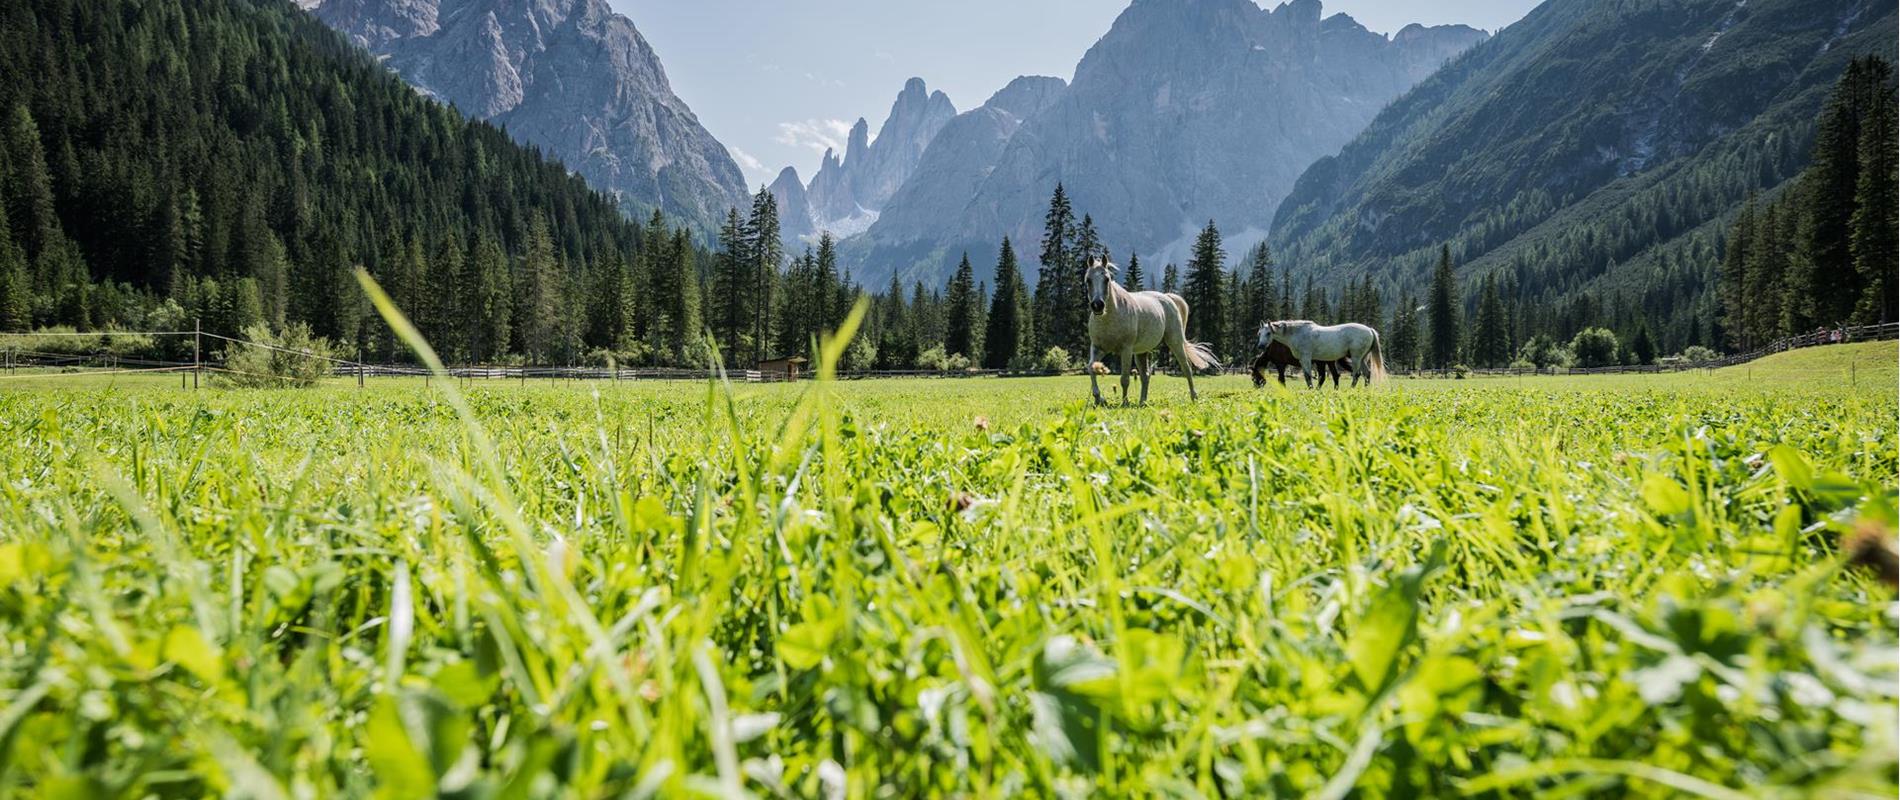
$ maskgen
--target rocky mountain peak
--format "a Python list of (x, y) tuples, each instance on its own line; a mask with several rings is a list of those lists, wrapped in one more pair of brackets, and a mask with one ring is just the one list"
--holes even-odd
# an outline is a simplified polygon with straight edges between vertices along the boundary
[[(993, 247), (1004, 234), (1023, 242), (1037, 239), (1051, 191), (1061, 181), (1078, 209), (1092, 214), (1104, 239), (1119, 251), (1132, 247), (1145, 258), (1181, 258), (1194, 232), (1212, 218), (1230, 235), (1229, 251), (1237, 251), (1264, 237), (1278, 205), (1307, 165), (1348, 143), (1388, 103), (1486, 35), (1461, 26), (1394, 41), (1339, 14), (1327, 19), (1320, 0), (1293, 0), (1268, 11), (1249, 0), (1135, 0), (1084, 57), (1066, 89), (1034, 83), (1004, 88), (987, 119), (958, 131), (957, 150), (970, 164), (939, 164), (954, 148), (929, 153), (930, 166), (894, 197), (863, 241), (846, 248), (862, 279), (874, 284), (889, 277), (880, 270), (897, 269), (906, 280), (940, 281), (951, 265), (941, 254)], [(1000, 116), (1015, 98), (1054, 95), (1033, 113)]]
[(910, 177), (923, 153), (935, 136), (958, 113), (949, 98), (941, 91), (932, 92), (921, 78), (910, 78), (898, 94), (875, 139), (870, 139), (868, 122), (861, 117), (851, 129), (842, 159), (829, 152), (807, 188), (810, 215), (815, 221), (815, 227), (843, 236), (861, 231), (871, 223), (899, 187)]

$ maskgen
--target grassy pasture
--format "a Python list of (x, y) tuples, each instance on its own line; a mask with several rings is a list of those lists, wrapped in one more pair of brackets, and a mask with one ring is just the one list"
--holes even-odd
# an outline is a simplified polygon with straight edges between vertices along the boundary
[(1708, 374), (1393, 382), (1367, 392), (1255, 391), (1241, 377), (1210, 380), (1194, 405), (1181, 381), (1157, 377), (1149, 409), (1086, 408), (1086, 379), (895, 381), (789, 386), (471, 384), (472, 428), (419, 380), (289, 391), (179, 391), (176, 377), (17, 378), (0, 382), (0, 795), (92, 797), (464, 797), (1177, 795), (1182, 796), (1888, 796), (1896, 793), (1895, 592), (1843, 562), (1836, 542), (1858, 531), (1893, 537), (1896, 497), (1896, 350), (1891, 343), (1799, 351)]

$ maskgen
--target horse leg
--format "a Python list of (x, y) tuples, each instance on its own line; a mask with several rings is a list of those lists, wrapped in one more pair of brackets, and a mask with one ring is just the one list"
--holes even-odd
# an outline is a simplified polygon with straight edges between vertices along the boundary
[(1125, 349), (1119, 354), (1121, 370), (1121, 404), (1124, 408), (1129, 405), (1130, 395), (1130, 382), (1135, 358), (1131, 347)]
[(1100, 392), (1096, 372), (1094, 367), (1097, 357), (1096, 346), (1092, 342), (1089, 349), (1088, 368), (1091, 384), (1091, 394), (1096, 405), (1105, 406), (1106, 404)]
[(1284, 387), (1286, 383), (1286, 373), (1288, 366), (1284, 364), (1278, 365), (1278, 381), (1281, 386)]
[(1140, 380), (1141, 384), (1140, 403), (1144, 407), (1147, 402), (1150, 380), (1152, 373), (1154, 355), (1151, 351), (1140, 355)]
[[(1306, 375), (1309, 388), (1314, 388), (1313, 384), (1314, 366), (1310, 356), (1302, 355), (1299, 359), (1302, 371)], [(1319, 383), (1318, 388), (1324, 389), (1325, 376), (1322, 372), (1319, 377)]]

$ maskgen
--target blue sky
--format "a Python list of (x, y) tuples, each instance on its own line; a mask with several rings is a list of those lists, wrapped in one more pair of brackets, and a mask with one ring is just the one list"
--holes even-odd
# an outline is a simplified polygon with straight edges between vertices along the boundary
[[(873, 135), (905, 81), (913, 75), (946, 92), (960, 111), (976, 107), (1014, 77), (1028, 73), (1070, 78), (1075, 65), (1127, 5), (1127, 0), (609, 0), (616, 9), (633, 20), (661, 56), (675, 90), (733, 153), (754, 186), (770, 181), (783, 166), (793, 165), (808, 181), (827, 143), (843, 143), (850, 124), (860, 116), (870, 120)], [(1370, 29), (1390, 34), (1409, 23), (1463, 23), (1493, 31), (1524, 16), (1536, 0), (1327, 0), (1325, 13), (1346, 12)]]

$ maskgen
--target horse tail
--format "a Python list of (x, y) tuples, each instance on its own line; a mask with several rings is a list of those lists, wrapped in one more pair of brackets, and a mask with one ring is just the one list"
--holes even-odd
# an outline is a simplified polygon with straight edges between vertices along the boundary
[(1185, 342), (1184, 351), (1191, 367), (1196, 370), (1207, 369), (1218, 365), (1220, 361), (1208, 343)]
[(1382, 338), (1377, 331), (1373, 331), (1373, 340), (1365, 359), (1369, 378), (1374, 382), (1382, 381), (1388, 376), (1383, 362), (1382, 347)]

